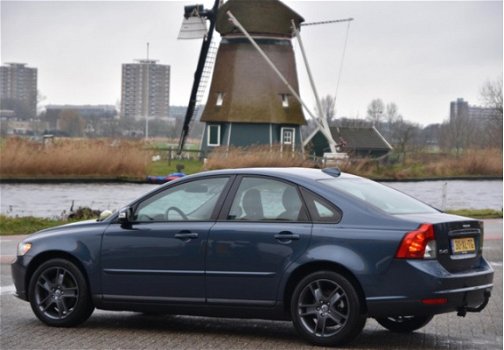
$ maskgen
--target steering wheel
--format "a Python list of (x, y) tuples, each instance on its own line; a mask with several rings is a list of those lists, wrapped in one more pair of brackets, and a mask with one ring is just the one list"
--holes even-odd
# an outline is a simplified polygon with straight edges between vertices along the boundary
[(165, 213), (166, 219), (169, 220), (169, 213), (170, 211), (174, 211), (178, 213), (182, 218), (182, 219), (187, 221), (188, 219), (188, 218), (179, 208), (175, 207), (172, 206), (167, 209)]

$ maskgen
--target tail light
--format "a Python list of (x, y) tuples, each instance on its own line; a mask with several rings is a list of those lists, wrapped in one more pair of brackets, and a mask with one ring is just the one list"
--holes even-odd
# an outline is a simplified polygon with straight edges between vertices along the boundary
[(422, 224), (419, 228), (414, 231), (408, 232), (404, 237), (396, 253), (396, 258), (407, 259), (431, 259), (436, 258), (436, 244), (433, 225), (431, 224)]

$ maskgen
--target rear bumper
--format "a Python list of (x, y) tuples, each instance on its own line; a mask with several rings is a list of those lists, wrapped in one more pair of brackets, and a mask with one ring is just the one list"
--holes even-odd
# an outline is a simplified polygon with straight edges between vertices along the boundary
[[(467, 312), (475, 312), (480, 311), (485, 307), (493, 287), (493, 278), (494, 272), (492, 268), (483, 258), (479, 268), (461, 273), (451, 273), (447, 271), (436, 261), (394, 261), (391, 267), (392, 276), (401, 276), (401, 280), (388, 279), (385, 275), (383, 279), (384, 285), (381, 295), (373, 295), (366, 298), (369, 317), (376, 317), (410, 315), (431, 315), (457, 311), (463, 316)], [(438, 303), (426, 303), (428, 299), (438, 301)], [(396, 293), (392, 295), (388, 292), (392, 287)], [(402, 291), (401, 295), (397, 294), (398, 289)], [(374, 291), (379, 292), (379, 288), (374, 288)]]

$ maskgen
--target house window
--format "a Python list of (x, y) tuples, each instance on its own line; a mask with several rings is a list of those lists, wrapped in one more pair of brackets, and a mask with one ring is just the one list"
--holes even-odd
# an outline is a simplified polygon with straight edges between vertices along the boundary
[(282, 107), (286, 108), (290, 106), (289, 105), (288, 94), (281, 94), (282, 106)]
[(284, 130), (283, 135), (283, 143), (286, 144), (292, 144), (292, 131), (290, 130)]
[(221, 132), (221, 126), (219, 125), (208, 125), (207, 132), (208, 132), (207, 139), (208, 139), (207, 144), (209, 146), (220, 146)]
[(295, 143), (295, 129), (293, 128), (287, 128), (285, 127), (281, 129), (281, 139), (282, 151), (284, 145), (287, 146), (292, 146), (292, 150), (294, 149)]
[(223, 95), (225, 95), (221, 92), (220, 91), (217, 95), (216, 106), (220, 107), (221, 105), (222, 107), (223, 101)]

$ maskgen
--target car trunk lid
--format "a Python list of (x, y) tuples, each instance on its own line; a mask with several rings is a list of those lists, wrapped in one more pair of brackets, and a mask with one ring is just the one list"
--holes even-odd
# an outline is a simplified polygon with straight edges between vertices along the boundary
[(437, 259), (449, 272), (458, 272), (474, 268), (480, 265), (480, 259), (482, 255), (483, 238), (484, 230), (483, 222), (475, 220), (468, 219), (459, 221), (439, 223), (434, 225), (437, 248)]
[(436, 244), (436, 251), (437, 259), (446, 270), (452, 273), (461, 272), (478, 267), (481, 263), (482, 251), (484, 235), (484, 226), (482, 221), (443, 213), (424, 215), (419, 214), (399, 215), (404, 219), (415, 222), (419, 226), (423, 224), (431, 224), (434, 229), (434, 233)]

